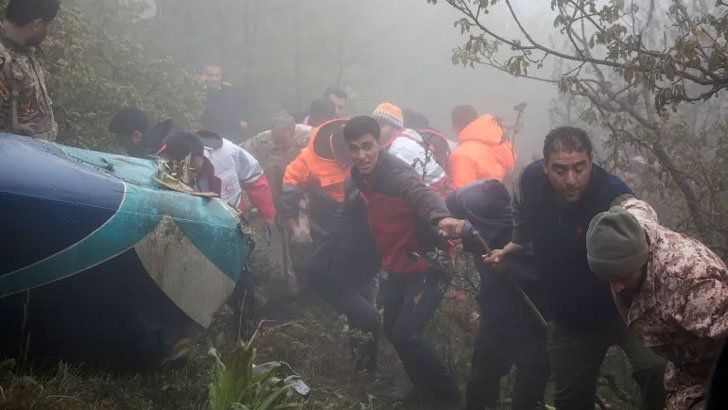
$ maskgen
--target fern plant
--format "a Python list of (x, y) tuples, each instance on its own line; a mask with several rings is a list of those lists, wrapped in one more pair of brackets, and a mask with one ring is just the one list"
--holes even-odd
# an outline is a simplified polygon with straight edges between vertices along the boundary
[(292, 384), (299, 377), (293, 376), (282, 378), (278, 376), (279, 364), (265, 368), (262, 372), (255, 372), (253, 362), (255, 355), (255, 350), (250, 344), (239, 340), (236, 346), (225, 363), (221, 360), (215, 348), (211, 348), (209, 353), (214, 358), (215, 364), (209, 392), (210, 410), (278, 410), (297, 409), (301, 408), (301, 401), (295, 396)]

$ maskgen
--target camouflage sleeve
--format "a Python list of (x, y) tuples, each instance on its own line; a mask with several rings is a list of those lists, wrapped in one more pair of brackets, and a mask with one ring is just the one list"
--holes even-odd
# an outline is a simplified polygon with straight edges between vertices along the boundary
[(659, 224), (656, 212), (647, 202), (640, 200), (630, 194), (626, 200), (621, 201), (618, 206), (620, 206), (632, 214), (642, 225), (649, 224)]
[(610, 207), (615, 206), (620, 206), (626, 201), (630, 199), (635, 199), (636, 197), (632, 194), (627, 193), (619, 195), (611, 202)]
[(256, 142), (256, 144), (260, 144), (261, 141), (267, 142), (271, 140), (271, 130), (267, 130), (258, 134), (253, 138)]
[(12, 131), (12, 86), (13, 88), (12, 78), (9, 71), (9, 63), (4, 56), (0, 55), (0, 130), (7, 131)]
[[(661, 241), (662, 245), (672, 247), (665, 254), (670, 256), (669, 265), (678, 274), (665, 272), (665, 280), (672, 280), (679, 284), (676, 288), (676, 297), (666, 302), (665, 312), (681, 327), (697, 337), (716, 339), (724, 339), (728, 334), (728, 272), (724, 263), (718, 256), (698, 241), (687, 237), (681, 237), (681, 241)], [(657, 233), (660, 228), (656, 211), (646, 202), (631, 196), (620, 205), (633, 215), (646, 230)]]
[(239, 146), (255, 156), (256, 154), (257, 156), (257, 140), (260, 135), (260, 134), (257, 135), (252, 137), (240, 143)]
[(728, 335), (728, 288), (724, 279), (718, 278), (704, 278), (686, 287), (682, 292), (681, 303), (673, 310), (672, 315), (679, 325), (691, 333), (699, 337), (722, 340)]

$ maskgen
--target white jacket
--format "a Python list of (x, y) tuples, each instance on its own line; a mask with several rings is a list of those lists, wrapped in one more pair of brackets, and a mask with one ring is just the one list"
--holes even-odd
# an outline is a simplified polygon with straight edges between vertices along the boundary
[(439, 165), (435, 159), (433, 153), (425, 150), (422, 137), (413, 129), (404, 129), (397, 137), (396, 135), (387, 149), (389, 153), (399, 158), (414, 168), (420, 176), (424, 176), (423, 182), (428, 186), (435, 184), (445, 177), (445, 172)]
[(221, 180), (221, 198), (236, 208), (240, 206), (242, 199), (242, 185), (256, 181), (263, 175), (263, 170), (258, 161), (250, 154), (239, 146), (226, 139), (223, 139), (223, 145), (216, 149), (205, 147), (204, 154), (210, 161), (215, 169), (215, 176)]

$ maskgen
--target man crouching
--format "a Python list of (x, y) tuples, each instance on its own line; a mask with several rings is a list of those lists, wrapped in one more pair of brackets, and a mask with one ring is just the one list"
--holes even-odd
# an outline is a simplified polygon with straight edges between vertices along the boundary
[(587, 235), (588, 261), (592, 271), (598, 276), (610, 282), (617, 306), (626, 319), (628, 326), (639, 334), (645, 345), (670, 361), (666, 370), (665, 385), (668, 394), (666, 410), (702, 409), (712, 364), (728, 332), (728, 271), (723, 261), (699, 241), (661, 226), (658, 222), (656, 212), (645, 202), (633, 198), (596, 216), (591, 222)]

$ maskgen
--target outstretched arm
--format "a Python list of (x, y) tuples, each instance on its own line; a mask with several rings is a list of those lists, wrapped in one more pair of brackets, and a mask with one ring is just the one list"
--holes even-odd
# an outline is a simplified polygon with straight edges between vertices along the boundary
[(422, 217), (432, 225), (437, 227), (440, 235), (450, 238), (455, 238), (460, 236), (465, 221), (452, 218), (443, 200), (432, 190), (425, 185), (415, 171), (410, 168), (406, 168), (391, 177), (399, 179), (397, 181), (402, 198)]
[(311, 173), (303, 155), (299, 155), (287, 166), (284, 172), (282, 190), (279, 196), (278, 203), (276, 204), (279, 216), (283, 219), (293, 219), (299, 216), (299, 203), (303, 197), (303, 186), (309, 182), (311, 178)]
[(258, 209), (260, 217), (271, 227), (276, 214), (275, 207), (273, 203), (270, 187), (266, 176), (263, 174), (257, 179), (249, 183), (243, 185), (243, 188), (247, 193), (253, 205)]
[(260, 216), (270, 227), (275, 216), (275, 207), (274, 207), (269, 183), (259, 162), (249, 153), (243, 148), (237, 146), (236, 170), (239, 181), (242, 188), (248, 195), (252, 204), (258, 209)]
[[(495, 269), (502, 270), (505, 258), (508, 254), (522, 252), (530, 243), (530, 234), (524, 209), (520, 199), (520, 192), (516, 189), (511, 202), (511, 206), (513, 218), (513, 231), (511, 241), (501, 249), (496, 249), (489, 253), (483, 256), (483, 261)], [(520, 190), (520, 184), (518, 186)]]

